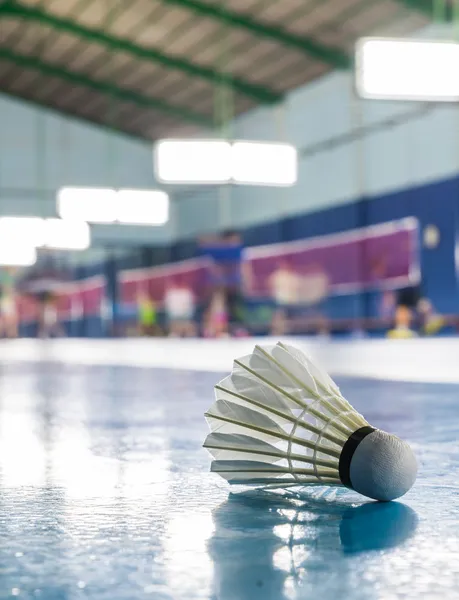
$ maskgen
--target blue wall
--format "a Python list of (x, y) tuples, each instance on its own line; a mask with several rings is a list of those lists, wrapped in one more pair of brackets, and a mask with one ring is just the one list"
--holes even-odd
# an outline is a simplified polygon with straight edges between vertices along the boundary
[[(245, 230), (245, 239), (248, 244), (253, 245), (300, 239), (344, 231), (353, 228), (385, 222), (409, 216), (417, 217), (420, 225), (420, 258), (423, 292), (434, 304), (437, 309), (444, 313), (454, 313), (459, 311), (459, 300), (455, 266), (455, 250), (459, 210), (459, 177), (450, 179), (363, 200), (359, 203), (353, 202), (261, 225), (250, 227)], [(428, 225), (435, 225), (441, 233), (440, 243), (435, 249), (427, 249), (422, 242), (422, 231)], [(350, 306), (342, 300), (343, 310), (336, 305), (337, 317), (349, 317), (359, 313), (358, 299), (355, 299), (356, 305)]]
[[(455, 251), (459, 210), (459, 176), (449, 179), (416, 187), (406, 190), (376, 196), (323, 209), (248, 227), (242, 230), (246, 245), (253, 246), (309, 238), (400, 219), (406, 217), (416, 217), (419, 223), (419, 252), (422, 280), (422, 293), (433, 302), (436, 309), (443, 313), (455, 313), (459, 311), (459, 298), (455, 264)], [(143, 253), (137, 251), (116, 260), (117, 270), (160, 264), (197, 257), (196, 241), (191, 238), (166, 246), (161, 246)], [(376, 314), (376, 294), (369, 294), (364, 298), (362, 294), (335, 297), (328, 302), (327, 311), (332, 318), (350, 318), (362, 315), (363, 309), (371, 316)], [(441, 233), (440, 244), (431, 250), (423, 245), (422, 234), (426, 225), (435, 225)], [(95, 269), (94, 265), (79, 269), (79, 277), (105, 272), (105, 265), (102, 261)]]
[[(277, 129), (271, 125), (276, 119), (275, 110), (261, 109), (240, 119), (235, 135), (247, 139), (253, 138), (288, 141), (296, 145), (299, 152), (299, 176), (297, 185), (291, 188), (259, 188), (235, 185), (231, 190), (229, 204), (225, 211), (220, 211), (220, 191), (215, 189), (196, 192), (181, 200), (178, 205), (178, 231), (181, 237), (196, 234), (204, 230), (214, 230), (226, 227), (245, 227), (289, 216), (342, 205), (364, 198), (376, 197), (453, 177), (459, 172), (459, 110), (456, 106), (446, 105), (428, 106), (409, 103), (388, 103), (358, 101), (353, 95), (350, 76), (342, 74), (333, 74), (304, 89), (293, 92), (286, 101), (283, 134), (279, 135)], [(261, 127), (252, 127), (253, 121), (265, 121), (264, 136)]]
[[(57, 190), (63, 186), (95, 186), (149, 188), (155, 187), (151, 144), (133, 139), (59, 114), (0, 94), (0, 214), (51, 217), (56, 216), (55, 199)], [(166, 227), (97, 226), (93, 228), (93, 241), (97, 244), (111, 243), (115, 240), (119, 245), (143, 243), (168, 243), (172, 238), (174, 218)], [(85, 260), (83, 255), (78, 255), (78, 260)]]

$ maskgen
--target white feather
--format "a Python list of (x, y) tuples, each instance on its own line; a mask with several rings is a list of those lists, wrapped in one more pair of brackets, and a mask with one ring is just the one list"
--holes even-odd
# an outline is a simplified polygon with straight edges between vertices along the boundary
[[(295, 472), (288, 468), (273, 464), (268, 464), (264, 462), (250, 461), (245, 460), (236, 462), (232, 461), (214, 461), (211, 468), (212, 472), (217, 472), (231, 483), (243, 483), (255, 485), (262, 483), (268, 484), (272, 483), (276, 483), (276, 479), (281, 479), (287, 483), (293, 483), (296, 481), (301, 484), (314, 482), (315, 474), (315, 470), (310, 468), (304, 469), (297, 469)], [(329, 475), (326, 480), (327, 483), (339, 483), (339, 478), (330, 470)]]
[(311, 374), (320, 387), (327, 391), (332, 395), (341, 396), (341, 392), (336, 384), (328, 374), (317, 363), (313, 363), (311, 359), (305, 354), (293, 346), (279, 342), (276, 346), (284, 349), (301, 364), (305, 367), (307, 371)]
[[(236, 460), (253, 460), (273, 463), (277, 461), (290, 459), (293, 460), (306, 462), (305, 455), (288, 454), (284, 451), (276, 446), (246, 435), (240, 434), (233, 434), (211, 433), (206, 439), (204, 446), (215, 459), (229, 459), (230, 455)], [(338, 461), (333, 459), (315, 461), (315, 463), (328, 468), (337, 468)]]
[(330, 377), (298, 349), (280, 343), (274, 346), (256, 346), (252, 354), (235, 360), (232, 373), (215, 386), (216, 401), (206, 415), (211, 431), (204, 444), (214, 458), (212, 469), (231, 483), (262, 484), (339, 484), (339, 458), (343, 445), (354, 431), (368, 424), (342, 396), (339, 389)]

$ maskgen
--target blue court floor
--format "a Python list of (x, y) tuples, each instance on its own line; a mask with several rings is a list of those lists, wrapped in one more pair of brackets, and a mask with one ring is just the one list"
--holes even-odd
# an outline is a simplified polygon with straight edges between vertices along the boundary
[(375, 425), (409, 439), (420, 460), (420, 474), (416, 487), (399, 503), (375, 504), (349, 491), (314, 491), (300, 495), (257, 492), (230, 494), (226, 482), (208, 472), (210, 460), (201, 445), (208, 428), (202, 416), (213, 400), (212, 386), (220, 377), (219, 373), (46, 363), (3, 364), (0, 368), (0, 598), (67, 600), (90, 598), (105, 600), (282, 600), (286, 599), (361, 600), (459, 598), (459, 385), (384, 382), (339, 378), (342, 393)]

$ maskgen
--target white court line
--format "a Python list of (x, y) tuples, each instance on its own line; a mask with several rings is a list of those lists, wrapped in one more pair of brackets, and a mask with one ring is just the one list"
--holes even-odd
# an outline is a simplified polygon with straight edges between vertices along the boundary
[[(51, 362), (85, 365), (114, 365), (153, 368), (182, 369), (226, 373), (231, 370), (233, 359), (252, 352), (255, 343), (262, 344), (276, 343), (277, 339), (265, 338), (250, 338), (246, 339), (219, 340), (133, 339), (101, 340), (80, 339), (38, 340), (26, 339), (0, 342), (0, 363), (23, 362)], [(412, 340), (376, 340), (328, 341), (310, 338), (291, 338), (285, 337), (281, 340), (294, 344), (307, 352), (334, 375), (401, 381), (443, 383), (459, 383), (459, 338), (420, 339)]]

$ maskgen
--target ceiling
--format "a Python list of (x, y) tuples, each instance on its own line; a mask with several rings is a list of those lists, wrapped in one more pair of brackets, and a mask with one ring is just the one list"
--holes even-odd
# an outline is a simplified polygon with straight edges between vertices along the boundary
[[(277, 104), (287, 91), (304, 84), (331, 70), (351, 68), (353, 45), (358, 37), (371, 34), (404, 35), (429, 23), (433, 8), (431, 0), (0, 0), (0, 91), (136, 137), (151, 140), (170, 135), (186, 135), (205, 127), (212, 127), (256, 106)], [(448, 7), (444, 17), (452, 18)]]

